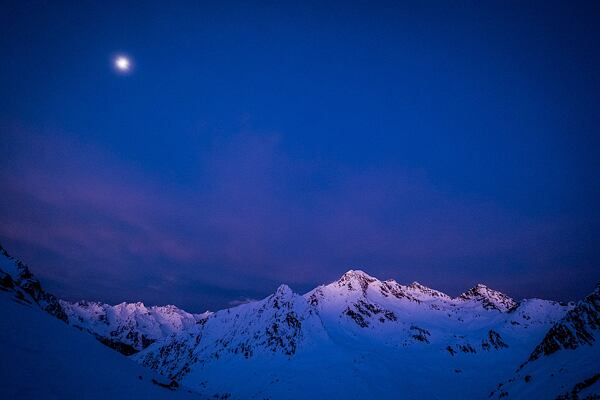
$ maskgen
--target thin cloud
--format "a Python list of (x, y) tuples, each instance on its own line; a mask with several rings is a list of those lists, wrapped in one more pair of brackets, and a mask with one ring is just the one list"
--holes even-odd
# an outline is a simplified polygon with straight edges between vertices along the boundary
[(237, 299), (233, 300), (228, 303), (231, 306), (235, 306), (250, 303), (258, 301), (258, 299), (248, 298), (244, 298), (240, 299)]
[[(177, 187), (163, 177), (146, 172), (90, 144), (69, 141), (54, 133), (32, 134), (24, 130), (13, 130), (4, 145), (11, 157), (0, 173), (4, 193), (0, 201), (0, 239), (14, 246), (26, 260), (45, 267), (41, 273), (60, 282), (61, 295), (86, 295), (86, 289), (109, 302), (116, 287), (132, 300), (145, 300), (149, 296), (169, 304), (169, 291), (194, 304), (194, 309), (213, 308), (246, 299), (247, 293), (258, 290), (266, 295), (282, 282), (305, 287), (332, 279), (351, 266), (361, 265), (375, 275), (407, 281), (420, 280), (449, 291), (464, 289), (469, 275), (508, 286), (519, 265), (529, 265), (540, 272), (557, 263), (577, 262), (586, 257), (557, 244), (578, 230), (577, 221), (546, 217), (525, 218), (488, 201), (453, 196), (436, 189), (424, 175), (395, 166), (360, 171), (343, 165), (323, 165), (317, 160), (299, 161), (285, 154), (277, 135), (237, 135), (198, 153), (197, 172), (191, 184)], [(215, 300), (209, 296), (186, 284), (192, 280), (227, 292), (231, 299)], [(170, 291), (147, 290), (163, 285)]]

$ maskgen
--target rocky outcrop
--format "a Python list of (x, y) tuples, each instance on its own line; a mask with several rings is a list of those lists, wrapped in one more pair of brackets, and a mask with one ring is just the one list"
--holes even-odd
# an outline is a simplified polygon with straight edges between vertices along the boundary
[(172, 336), (154, 345), (134, 356), (140, 363), (174, 379), (180, 379), (188, 374), (192, 367), (199, 368), (211, 365), (225, 359), (231, 360), (236, 358), (251, 359), (259, 355), (270, 354), (277, 357), (291, 358), (295, 355), (305, 339), (306, 332), (322, 329), (321, 323), (306, 299), (296, 294), (286, 285), (281, 285), (274, 294), (260, 301), (217, 312), (209, 316), (194, 328)]
[(0, 290), (11, 292), (18, 301), (37, 305), (43, 310), (64, 322), (68, 322), (68, 318), (58, 299), (52, 294), (45, 291), (40, 282), (31, 272), (26, 264), (19, 260), (13, 257), (0, 245)]
[(519, 305), (512, 298), (498, 291), (489, 288), (485, 285), (481, 284), (477, 284), (476, 286), (463, 293), (459, 297), (460, 300), (474, 300), (480, 302), (485, 309), (492, 310), (497, 310), (503, 312), (509, 312), (515, 309)]
[(539, 345), (534, 350), (531, 354), (528, 361), (533, 361), (539, 358), (543, 355), (550, 355), (562, 349), (569, 349), (573, 350), (583, 345), (593, 345), (596, 340), (594, 332), (600, 329), (600, 284), (598, 284), (595, 290), (583, 300), (572, 310), (568, 312), (564, 319), (552, 327)]
[(512, 378), (499, 384), (489, 396), (495, 398), (522, 398), (522, 392), (536, 393), (536, 398), (573, 399), (600, 399), (600, 386), (598, 382), (600, 375), (600, 346), (598, 342), (600, 331), (600, 284), (595, 290), (581, 301), (560, 320), (551, 327), (540, 342), (536, 345), (525, 362), (520, 365)]

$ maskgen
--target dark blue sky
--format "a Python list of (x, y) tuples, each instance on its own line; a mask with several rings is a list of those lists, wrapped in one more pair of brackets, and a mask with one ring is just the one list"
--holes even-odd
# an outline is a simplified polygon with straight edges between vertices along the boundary
[[(480, 281), (518, 297), (533, 296), (564, 299), (581, 298), (600, 278), (600, 167), (599, 163), (600, 89), (600, 5), (596, 2), (429, 2), (425, 4), (286, 2), (176, 2), (76, 2), (14, 1), (0, 5), (0, 116), (1, 152), (0, 242), (31, 265), (55, 293), (68, 299), (88, 298), (110, 302), (142, 300), (152, 304), (172, 303), (199, 311), (267, 295), (284, 281), (300, 292), (337, 277), (349, 268), (361, 268), (383, 279), (392, 277), (406, 284), (416, 280), (454, 295)], [(128, 54), (135, 64), (132, 73), (120, 76), (110, 65), (116, 53)]]

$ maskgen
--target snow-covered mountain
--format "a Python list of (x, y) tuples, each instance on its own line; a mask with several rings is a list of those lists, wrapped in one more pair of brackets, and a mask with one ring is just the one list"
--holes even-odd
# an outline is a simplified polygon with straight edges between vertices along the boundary
[[(600, 288), (577, 305), (537, 299), (515, 300), (480, 283), (455, 298), (416, 282), (405, 286), (391, 279), (383, 281), (357, 270), (350, 270), (335, 281), (299, 296), (284, 284), (266, 299), (211, 313), (191, 314), (172, 306), (147, 307), (140, 303), (124, 303), (114, 306), (93, 302), (68, 303), (46, 292), (27, 267), (0, 247), (0, 303), (3, 319), (0, 335), (3, 369), (11, 372), (0, 374), (0, 383), (17, 382), (8, 398), (38, 398), (44, 390), (55, 394), (56, 398), (99, 398), (103, 397), (154, 398), (185, 395), (181, 390), (173, 392), (159, 388), (172, 381), (210, 398), (253, 399), (347, 398), (410, 399), (435, 398), (453, 399), (516, 398), (586, 398), (600, 395), (600, 354), (598, 345)], [(125, 354), (133, 354), (130, 360), (101, 346), (89, 336), (67, 326), (64, 321)], [(160, 378), (140, 372), (128, 361), (135, 361), (166, 378)], [(84, 382), (92, 392), (77, 385), (53, 384), (61, 381)], [(42, 384), (34, 389), (26, 386), (39, 376)], [(131, 383), (131, 375), (143, 377)], [(81, 390), (82, 396), (72, 395)]]
[(489, 288), (482, 284), (478, 284), (459, 296), (459, 299), (467, 301), (478, 301), (486, 309), (494, 309), (505, 312), (515, 309), (519, 305), (512, 298), (502, 293)]
[(573, 399), (600, 399), (600, 284), (593, 292), (581, 301), (562, 319), (548, 331), (544, 338), (534, 349), (527, 359), (507, 382), (499, 384), (492, 394), (493, 398), (500, 398), (521, 399), (526, 398)]
[(131, 355), (145, 348), (158, 339), (188, 328), (205, 318), (211, 312), (206, 312), (202, 314), (191, 314), (172, 305), (147, 307), (142, 303), (123, 303), (113, 306), (98, 302), (83, 301), (72, 303), (62, 300), (44, 290), (40, 282), (31, 272), (26, 264), (12, 256), (0, 245), (0, 290), (8, 292), (17, 300), (36, 305), (53, 316), (79, 329), (90, 333), (102, 343), (126, 355)]
[(144, 365), (181, 382), (203, 394), (236, 398), (398, 398), (400, 393), (402, 398), (485, 398), (497, 383), (508, 378), (520, 361), (526, 357), (554, 323), (563, 317), (572, 306), (538, 299), (525, 300), (518, 303), (501, 293), (480, 284), (455, 298), (417, 283), (405, 286), (393, 280), (381, 281), (361, 271), (350, 270), (337, 281), (316, 288), (303, 296), (294, 293), (286, 286), (282, 286), (272, 295), (263, 300), (214, 313), (192, 328), (159, 341), (132, 357)]
[(178, 388), (168, 380), (143, 368), (125, 357), (102, 345), (90, 336), (77, 331), (58, 319), (54, 318), (27, 300), (20, 300), (7, 292), (0, 292), (0, 398), (16, 400), (43, 399), (72, 399), (93, 400), (116, 399), (202, 399), (200, 395), (194, 394), (183, 388)]
[(165, 337), (173, 333), (187, 329), (208, 316), (210, 312), (202, 314), (190, 314), (172, 305), (147, 307), (142, 303), (123, 303), (113, 306), (102, 303), (82, 301), (75, 303), (71, 303), (61, 300), (60, 304), (65, 312), (71, 325), (90, 333), (103, 343), (117, 350), (126, 355), (131, 355), (147, 347), (158, 339)]

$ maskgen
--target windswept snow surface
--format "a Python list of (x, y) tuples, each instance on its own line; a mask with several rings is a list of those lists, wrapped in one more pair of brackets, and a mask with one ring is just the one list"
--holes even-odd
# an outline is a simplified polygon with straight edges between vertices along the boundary
[(500, 293), (479, 284), (456, 299), (417, 283), (406, 286), (391, 280), (381, 281), (361, 271), (350, 270), (335, 282), (320, 286), (303, 296), (294, 293), (285, 284), (267, 299), (214, 313), (193, 328), (159, 341), (132, 357), (144, 365), (174, 378), (205, 395), (238, 398), (331, 398), (362, 399), (366, 398), (445, 399), (486, 398), (497, 383), (509, 377), (547, 332), (572, 306), (533, 298), (519, 303)]
[(120, 354), (104, 346), (91, 337), (78, 331), (36, 307), (26, 303), (20, 303), (7, 293), (0, 292), (0, 385), (0, 397), (4, 399), (18, 400), (33, 399), (125, 399), (200, 399), (200, 395), (189, 393), (184, 387), (174, 391), (152, 384), (152, 379), (166, 384), (165, 378), (159, 378)]

